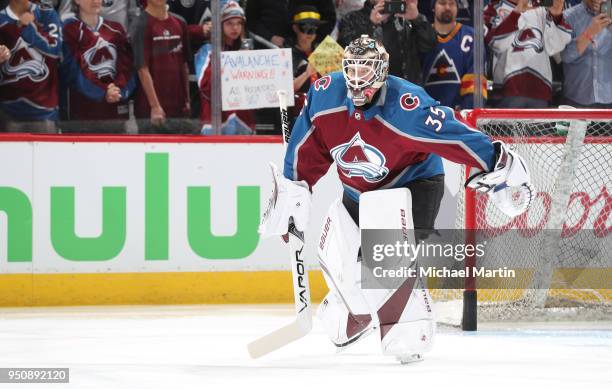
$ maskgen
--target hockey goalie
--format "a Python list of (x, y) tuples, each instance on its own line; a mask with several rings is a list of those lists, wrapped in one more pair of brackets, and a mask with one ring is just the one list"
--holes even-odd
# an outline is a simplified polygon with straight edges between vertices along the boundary
[(360, 225), (395, 228), (398, 222), (384, 212), (403, 209), (415, 231), (432, 232), (444, 190), (444, 172), (441, 158), (469, 166), (472, 174), (465, 185), (488, 194), (494, 203), (507, 214), (515, 216), (526, 210), (532, 199), (528, 169), (521, 157), (500, 142), (494, 142), (484, 134), (464, 124), (450, 108), (438, 105), (423, 89), (402, 79), (388, 75), (389, 55), (380, 42), (364, 35), (349, 44), (344, 51), (343, 70), (318, 79), (311, 87), (305, 105), (292, 130), (285, 157), (283, 173), (273, 168), (275, 187), (273, 202), (259, 227), (263, 237), (287, 234), (289, 219), (300, 232), (307, 228), (311, 201), (311, 189), (335, 161), (344, 191), (342, 197), (332, 204), (325, 220), (318, 246), (319, 263), (330, 291), (316, 312), (334, 345), (342, 349), (377, 328), (383, 354), (393, 356), (404, 363), (421, 360), (424, 353), (431, 349), (435, 330), (429, 294), (423, 283), (407, 278), (397, 289), (362, 289), (360, 273)]

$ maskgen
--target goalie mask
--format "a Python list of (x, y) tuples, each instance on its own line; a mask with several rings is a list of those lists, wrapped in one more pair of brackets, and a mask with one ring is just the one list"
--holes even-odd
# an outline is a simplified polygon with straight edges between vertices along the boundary
[(388, 76), (389, 56), (383, 45), (379, 42), (366, 35), (362, 35), (361, 37), (354, 40), (345, 48), (343, 59), (343, 72), (349, 94), (355, 106), (361, 106), (370, 102), (375, 94), (384, 84)]

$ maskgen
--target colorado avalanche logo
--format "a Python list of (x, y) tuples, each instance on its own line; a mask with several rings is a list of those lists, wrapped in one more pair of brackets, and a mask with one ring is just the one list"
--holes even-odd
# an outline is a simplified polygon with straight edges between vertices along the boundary
[(88, 69), (96, 75), (100, 79), (107, 77), (114, 78), (116, 73), (116, 69), (117, 51), (115, 46), (101, 38), (98, 38), (96, 45), (84, 52), (83, 57)]
[(543, 35), (542, 31), (536, 28), (532, 27), (521, 30), (516, 36), (512, 44), (513, 48), (513, 51), (521, 51), (529, 49), (533, 49), (537, 53), (541, 53), (544, 49), (543, 39)]
[(316, 91), (323, 90), (327, 89), (331, 83), (331, 77), (329, 76), (325, 76), (315, 81), (314, 87)]
[(497, 14), (497, 16), (492, 19), (492, 25), (493, 27), (497, 27), (512, 11), (512, 9), (510, 8), (498, 7), (496, 8)]
[(385, 167), (386, 159), (384, 155), (376, 148), (364, 142), (358, 131), (353, 138), (348, 142), (334, 147), (330, 152), (337, 165), (345, 176), (350, 177), (361, 177), (366, 181), (372, 183), (380, 181), (389, 174), (389, 169)]
[(20, 37), (11, 51), (11, 56), (0, 68), (0, 85), (13, 83), (27, 77), (34, 82), (40, 82), (46, 79), (49, 74), (49, 70), (41, 53), (35, 49), (31, 49), (27, 43)]
[(400, 97), (400, 105), (403, 109), (407, 111), (411, 111), (415, 109), (420, 105), (420, 101), (418, 97), (419, 96), (414, 96), (410, 93), (406, 93)]
[(460, 84), (461, 82), (458, 71), (451, 57), (450, 57), (443, 48), (436, 57), (428, 73), (425, 83), (426, 85), (447, 84)]

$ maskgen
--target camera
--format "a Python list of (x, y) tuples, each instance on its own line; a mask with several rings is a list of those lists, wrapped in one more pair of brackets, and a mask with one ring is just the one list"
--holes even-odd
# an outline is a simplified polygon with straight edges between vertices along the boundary
[(383, 12), (381, 13), (388, 14), (396, 14), (401, 13), (401, 14), (405, 13), (406, 9), (406, 2), (403, 0), (392, 0), (390, 1), (385, 1), (384, 4)]
[(607, 0), (603, 2), (602, 3), (600, 7), (600, 13), (602, 14), (606, 14), (609, 18), (612, 17), (612, 0)]

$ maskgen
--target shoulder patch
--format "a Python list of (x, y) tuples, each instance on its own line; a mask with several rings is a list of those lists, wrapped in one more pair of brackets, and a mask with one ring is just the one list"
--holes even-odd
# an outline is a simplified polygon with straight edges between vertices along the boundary
[(317, 91), (321, 90), (325, 90), (330, 86), (331, 82), (331, 77), (328, 75), (325, 76), (320, 78), (315, 81), (314, 85), (314, 89)]
[(419, 107), (420, 103), (419, 97), (415, 95), (412, 95), (412, 93), (404, 93), (400, 98), (400, 105), (403, 109), (407, 111), (411, 111)]

